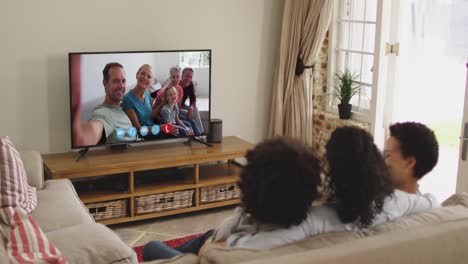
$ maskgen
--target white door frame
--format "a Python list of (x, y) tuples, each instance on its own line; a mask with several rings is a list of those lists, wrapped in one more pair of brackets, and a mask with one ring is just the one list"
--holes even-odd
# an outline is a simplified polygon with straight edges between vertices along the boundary
[(378, 0), (377, 11), (377, 20), (376, 26), (374, 60), (373, 75), (372, 96), (370, 112), (370, 131), (374, 137), (374, 141), (379, 148), (383, 149), (385, 138), (386, 124), (384, 121), (384, 117), (386, 102), (386, 98), (388, 83), (387, 84), (388, 76), (388, 58), (393, 55), (386, 56), (385, 51), (385, 47), (390, 35), (390, 24), (391, 6), (392, 0)]
[[(459, 161), (457, 178), (456, 191), (459, 192), (468, 192), (468, 140), (465, 138), (468, 138), (468, 101), (467, 94), (465, 94), (464, 107), (464, 110), (462, 122), (462, 130), (460, 134), (460, 142)], [(466, 77), (466, 84), (465, 93), (467, 92), (468, 88), (468, 57), (467, 59), (466, 68), (467, 72)]]

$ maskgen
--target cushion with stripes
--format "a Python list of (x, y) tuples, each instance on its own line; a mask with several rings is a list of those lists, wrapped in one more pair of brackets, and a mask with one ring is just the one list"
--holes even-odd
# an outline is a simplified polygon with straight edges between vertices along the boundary
[[(35, 208), (37, 204), (37, 198), (36, 189), (28, 185), (26, 173), (21, 156), (14, 146), (9, 137), (1, 137), (0, 140), (0, 208), (9, 207), (19, 207), (23, 209), (28, 213), (32, 212)], [(11, 219), (4, 214), (2, 218), (6, 221), (5, 223), (9, 224)], [(9, 211), (5, 209), (4, 213)]]
[(5, 241), (6, 250), (10, 263), (19, 263), (23, 264), (36, 263), (48, 263), (61, 264), (68, 263), (64, 255), (50, 242), (32, 217), (24, 210), (20, 208), (6, 207), (0, 210), (13, 210), (12, 215), (13, 219), (9, 225), (2, 225), (3, 233)]

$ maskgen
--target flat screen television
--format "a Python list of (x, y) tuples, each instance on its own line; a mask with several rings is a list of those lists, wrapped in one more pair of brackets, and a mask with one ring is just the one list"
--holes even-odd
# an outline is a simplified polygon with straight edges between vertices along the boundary
[(211, 72), (211, 49), (197, 50), (146, 51), (112, 52), (69, 52), (71, 143), (73, 149), (107, 145), (135, 143), (206, 135), (210, 118)]

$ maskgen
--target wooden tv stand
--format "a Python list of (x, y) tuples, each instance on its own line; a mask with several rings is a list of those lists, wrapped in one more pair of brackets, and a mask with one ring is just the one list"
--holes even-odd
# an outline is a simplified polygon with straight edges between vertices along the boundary
[[(127, 191), (112, 190), (113, 180), (109, 181), (110, 190), (100, 191), (78, 192), (80, 199), (86, 204), (118, 200), (127, 202), (127, 214), (122, 217), (100, 220), (104, 224), (114, 224), (164, 216), (236, 204), (241, 201), (237, 198), (228, 200), (201, 204), (200, 199), (200, 192), (203, 187), (237, 182), (240, 166), (231, 160), (245, 156), (244, 155), (253, 145), (236, 137), (224, 137), (222, 143), (213, 144), (211, 148), (195, 142), (188, 144), (180, 142), (132, 147), (122, 153), (109, 150), (101, 150), (91, 151), (78, 162), (74, 161), (79, 153), (73, 152), (43, 155), (45, 174), (48, 179), (59, 179), (68, 178), (74, 181), (78, 180), (83, 181), (96, 179), (98, 175), (101, 180), (112, 179), (106, 176), (118, 175), (123, 176), (128, 185)], [(194, 190), (193, 203), (191, 207), (144, 214), (137, 214), (136, 210), (135, 199), (144, 196), (186, 190)], [(177, 168), (183, 171), (183, 175), (172, 181), (168, 176), (164, 182), (154, 183), (137, 184), (141, 175), (156, 172), (164, 168)]]

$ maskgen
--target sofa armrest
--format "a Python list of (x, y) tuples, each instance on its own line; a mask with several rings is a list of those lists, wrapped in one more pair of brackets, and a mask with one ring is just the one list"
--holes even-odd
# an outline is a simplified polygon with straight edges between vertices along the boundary
[(25, 151), (20, 151), (21, 158), (24, 164), (29, 185), (35, 187), (39, 190), (44, 188), (44, 178), (43, 161), (39, 151), (27, 150)]

